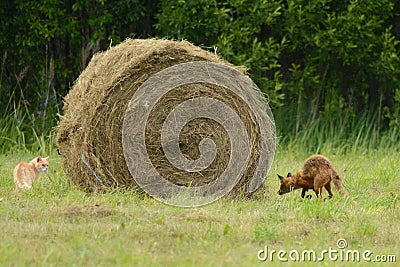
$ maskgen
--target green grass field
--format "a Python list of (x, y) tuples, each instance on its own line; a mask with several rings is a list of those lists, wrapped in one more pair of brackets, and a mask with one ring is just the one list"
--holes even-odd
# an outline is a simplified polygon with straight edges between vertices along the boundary
[[(374, 266), (398, 266), (400, 259), (400, 210), (398, 201), (400, 189), (400, 159), (397, 149), (390, 150), (382, 149), (338, 154), (326, 153), (342, 177), (350, 198), (342, 198), (335, 189), (333, 199), (323, 201), (315, 198), (302, 200), (298, 191), (282, 196), (277, 195), (279, 184), (276, 173), (285, 174), (289, 171), (296, 171), (310, 154), (303, 152), (297, 152), (278, 146), (275, 160), (264, 185), (252, 200), (223, 198), (207, 206), (196, 208), (179, 208), (165, 205), (149, 197), (140, 197), (131, 192), (115, 192), (98, 195), (87, 195), (69, 183), (62, 170), (61, 163), (54, 150), (48, 150), (52, 157), (49, 172), (41, 176), (31, 191), (16, 190), (13, 183), (12, 172), (15, 165), (22, 160), (27, 160), (35, 156), (28, 152), (19, 151), (0, 155), (0, 231), (2, 239), (0, 243), (0, 266), (7, 266), (250, 266), (303, 265), (289, 259), (289, 251), (292, 258), (296, 257), (294, 249), (300, 253), (314, 249), (317, 258), (321, 258), (322, 250), (337, 250), (343, 254), (350, 250), (350, 262), (330, 259), (328, 254), (324, 254), (324, 260), (313, 264), (328, 266), (367, 266), (361, 254), (369, 250), (371, 254), (366, 253), (372, 261), (378, 255), (387, 256), (385, 260), (394, 260), (390, 255), (396, 256), (396, 263), (374, 263)], [(263, 262), (258, 259), (259, 250), (264, 250), (267, 245), (269, 257)], [(340, 250), (336, 241), (343, 237), (347, 242), (347, 248)], [(287, 255), (280, 255), (289, 262), (282, 263), (278, 257), (278, 250), (286, 251)], [(359, 251), (361, 258), (359, 262), (353, 260), (353, 250)], [(270, 252), (276, 250), (271, 262)], [(260, 252), (262, 258), (266, 253)]]

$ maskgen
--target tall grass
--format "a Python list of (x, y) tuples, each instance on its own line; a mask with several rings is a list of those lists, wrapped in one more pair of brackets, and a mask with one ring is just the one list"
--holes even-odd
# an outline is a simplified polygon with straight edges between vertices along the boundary
[(21, 102), (12, 106), (12, 109), (8, 109), (0, 115), (0, 153), (5, 154), (17, 150), (36, 152), (44, 152), (48, 153), (53, 147), (53, 142), (52, 142), (54, 133), (53, 128), (57, 121), (53, 118), (48, 118), (35, 116), (35, 114), (21, 108)]
[(21, 72), (13, 77), (5, 77), (4, 72), (6, 58), (4, 55), (0, 73), (0, 154), (7, 154), (17, 150), (29, 151), (35, 153), (40, 152), (48, 154), (49, 150), (53, 149), (53, 129), (56, 124), (61, 104), (58, 97), (53, 83), (54, 75), (54, 68), (52, 60), (48, 69), (44, 70), (42, 74), (38, 74), (33, 83), (29, 83), (24, 80), (29, 69), (28, 67), (23, 68)]
[[(295, 118), (287, 115), (289, 112), (279, 110), (274, 113), (278, 136), (279, 145), (289, 151), (300, 151), (306, 153), (319, 153), (342, 154), (355, 152), (360, 153), (370, 153), (378, 149), (400, 151), (400, 128), (394, 127), (383, 129), (379, 127), (378, 115), (366, 112), (357, 116), (335, 114), (318, 116), (310, 122), (304, 124), (299, 131), (295, 133)], [(11, 99), (4, 112), (0, 113), (0, 153), (5, 153), (11, 150), (42, 151), (47, 151), (54, 148), (53, 137), (60, 103), (54, 101), (52, 106), (47, 105), (40, 113), (43, 104), (31, 105), (24, 99)], [(35, 101), (49, 101), (40, 96), (44, 90), (39, 90)]]
[(307, 153), (319, 153), (342, 154), (355, 152), (360, 153), (370, 153), (379, 149), (400, 151), (400, 129), (395, 126), (386, 128), (380, 127), (380, 119), (377, 114), (369, 111), (364, 112), (363, 114), (355, 115), (344, 112), (340, 114), (321, 114), (312, 120), (304, 122), (297, 132), (295, 127), (296, 121), (295, 115), (286, 109), (279, 109), (275, 114), (279, 144), (289, 150), (295, 151), (297, 150)]

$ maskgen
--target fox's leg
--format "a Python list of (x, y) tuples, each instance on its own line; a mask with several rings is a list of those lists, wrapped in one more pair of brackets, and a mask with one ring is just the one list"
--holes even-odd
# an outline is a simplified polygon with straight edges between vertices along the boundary
[(305, 196), (305, 194), (308, 190), (309, 189), (304, 189), (303, 187), (301, 195), (302, 198), (307, 197), (305, 198), (310, 199), (313, 197), (310, 195)]
[(314, 191), (318, 199), (319, 196), (323, 197), (322, 196), (322, 190), (325, 184), (323, 177), (322, 177), (319, 175), (318, 175), (314, 177)]
[(328, 192), (329, 195), (328, 198), (332, 198), (333, 195), (331, 191), (331, 185), (329, 181), (325, 186), (325, 188)]
[(322, 187), (315, 187), (314, 185), (314, 191), (316, 195), (316, 196), (318, 199), (320, 195), (322, 198)]
[(305, 194), (307, 190), (303, 188), (302, 190), (301, 197), (304, 198), (305, 196)]

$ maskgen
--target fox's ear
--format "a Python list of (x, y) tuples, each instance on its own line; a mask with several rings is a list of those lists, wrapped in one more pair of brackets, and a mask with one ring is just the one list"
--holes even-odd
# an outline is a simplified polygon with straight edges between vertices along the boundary
[(280, 180), (282, 180), (284, 177), (278, 174), (277, 175)]
[(287, 177), (292, 177), (292, 174), (289, 172), (287, 175)]

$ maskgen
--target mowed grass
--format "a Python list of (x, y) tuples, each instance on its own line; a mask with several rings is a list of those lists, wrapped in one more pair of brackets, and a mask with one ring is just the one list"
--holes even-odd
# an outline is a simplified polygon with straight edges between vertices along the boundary
[[(275, 253), (272, 263), (269, 257), (264, 263), (258, 259), (257, 254), (261, 249), (292, 251), (314, 250), (319, 254), (322, 250), (337, 249), (336, 241), (343, 237), (348, 243), (347, 249), (363, 251), (370, 250), (373, 254), (369, 256), (373, 261), (376, 255), (396, 255), (397, 263), (374, 263), (374, 266), (398, 266), (400, 259), (400, 211), (399, 204), (400, 182), (400, 157), (397, 151), (378, 150), (364, 154), (355, 152), (342, 155), (327, 154), (342, 177), (350, 198), (341, 197), (335, 189), (331, 200), (301, 199), (299, 190), (283, 196), (276, 195), (279, 185), (276, 173), (284, 174), (298, 170), (309, 154), (278, 148), (275, 159), (264, 185), (251, 200), (223, 198), (207, 206), (196, 208), (181, 208), (165, 205), (149, 197), (138, 196), (132, 192), (111, 192), (106, 194), (92, 195), (85, 194), (69, 183), (62, 170), (60, 159), (55, 155), (51, 155), (50, 170), (37, 181), (31, 191), (16, 190), (13, 183), (12, 172), (15, 165), (22, 160), (28, 160), (35, 155), (21, 152), (0, 156), (0, 265), (5, 266), (255, 266), (300, 265), (304, 264), (290, 260), (286, 253), (287, 262), (280, 262)], [(316, 266), (365, 266), (366, 261), (355, 262), (331, 261), (326, 254), (323, 262), (312, 263)]]

